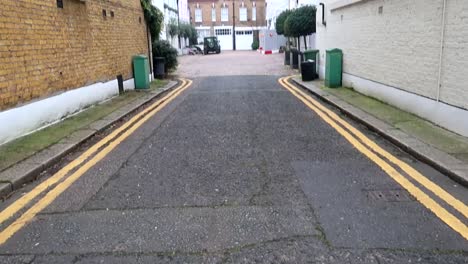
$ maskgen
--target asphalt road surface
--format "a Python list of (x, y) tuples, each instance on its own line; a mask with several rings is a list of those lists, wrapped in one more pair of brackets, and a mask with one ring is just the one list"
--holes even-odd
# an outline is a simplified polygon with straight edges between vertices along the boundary
[[(413, 158), (359, 125), (338, 115), (396, 158), (404, 162), (445, 191), (458, 202), (453, 205), (413, 180), (413, 184), (422, 194), (394, 179), (398, 173), (408, 180), (407, 170), (398, 168), (396, 173), (390, 173), (354, 145), (341, 133), (298, 97), (292, 88), (287, 89), (278, 82), (285, 69), (278, 68), (281, 75), (256, 75), (253, 71), (236, 69), (234, 74), (205, 74), (201, 77), (182, 70), (194, 65), (182, 65), (181, 76), (193, 81), (178, 89), (161, 105), (127, 130), (78, 163), (75, 158), (87, 153), (85, 149), (68, 160), (74, 167), (55, 183), (35, 192), (47, 180), (57, 176), (52, 174), (27, 186), (1, 205), (0, 263), (378, 263), (468, 263), (468, 245), (466, 236), (468, 191), (437, 171)], [(231, 65), (243, 65), (246, 57), (262, 56), (258, 53), (238, 54), (237, 61), (232, 53), (218, 56), (229, 56)], [(199, 56), (204, 65), (224, 57)], [(5, 211), (17, 208), (9, 217)], [(430, 200), (420, 199), (425, 193)]]

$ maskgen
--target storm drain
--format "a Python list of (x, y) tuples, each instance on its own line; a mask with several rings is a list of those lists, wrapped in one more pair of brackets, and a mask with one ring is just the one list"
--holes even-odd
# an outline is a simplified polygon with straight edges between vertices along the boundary
[(405, 190), (401, 189), (397, 189), (395, 190), (365, 190), (366, 195), (368, 199), (373, 201), (394, 202), (405, 202), (412, 201), (416, 200)]

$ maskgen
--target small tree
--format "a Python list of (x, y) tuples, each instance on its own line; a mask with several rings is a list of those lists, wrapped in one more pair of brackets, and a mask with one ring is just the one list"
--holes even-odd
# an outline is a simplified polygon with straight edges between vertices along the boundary
[(167, 26), (167, 32), (171, 38), (171, 44), (173, 39), (173, 38), (179, 34), (179, 26), (177, 20), (175, 18), (171, 18), (168, 25)]
[(275, 27), (277, 34), (282, 35), (286, 34), (285, 33), (284, 30), (284, 26), (285, 22), (288, 17), (292, 12), (291, 10), (285, 10), (280, 13), (276, 20)]
[(287, 10), (282, 11), (278, 17), (277, 17), (275, 25), (275, 28), (278, 35), (283, 35), (287, 37), (288, 39), (287, 43), (287, 47), (289, 48), (290, 40), (289, 36), (285, 33), (284, 28), (285, 22), (288, 17), (292, 12), (292, 11), (287, 9)]
[(196, 29), (192, 24), (190, 27), (191, 33), (189, 39), (190, 46), (191, 45), (197, 45), (198, 43), (198, 33)]
[(185, 23), (181, 23), (179, 26), (179, 36), (183, 38), (186, 44), (186, 40), (191, 37), (191, 29), (189, 24)]
[[(284, 35), (290, 37), (297, 38), (298, 40), (301, 34), (300, 29), (300, 25), (302, 21), (297, 15), (298, 9), (294, 9), (291, 13), (287, 18), (284, 23)], [(300, 49), (300, 42), (298, 41), (298, 49)]]
[(306, 36), (310, 35), (316, 32), (316, 6), (307, 5), (301, 7), (296, 10), (295, 15), (300, 23), (297, 23), (298, 28), (296, 29), (299, 33), (299, 35), (303, 36), (304, 40), (305, 49), (307, 49), (307, 45)]

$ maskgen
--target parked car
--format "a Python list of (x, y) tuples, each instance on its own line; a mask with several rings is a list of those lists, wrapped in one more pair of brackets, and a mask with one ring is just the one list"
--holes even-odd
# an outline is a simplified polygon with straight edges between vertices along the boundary
[(218, 55), (221, 51), (221, 47), (218, 39), (216, 38), (218, 37), (205, 37), (204, 40), (204, 53), (205, 55), (209, 53), (210, 52), (216, 52)]
[(203, 51), (199, 46), (195, 45), (192, 45), (189, 47), (195, 50), (196, 50), (197, 55), (198, 54), (202, 54), (203, 52)]
[(186, 55), (194, 55), (203, 54), (202, 48), (201, 50), (199, 47), (192, 45), (191, 46), (187, 46), (184, 48), (183, 49), (183, 54)]

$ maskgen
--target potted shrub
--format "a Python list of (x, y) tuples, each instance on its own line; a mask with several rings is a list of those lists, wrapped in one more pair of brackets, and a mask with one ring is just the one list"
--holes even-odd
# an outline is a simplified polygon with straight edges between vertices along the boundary
[(290, 65), (290, 47), (289, 42), (290, 44), (289, 37), (289, 36), (285, 34), (284, 28), (284, 24), (285, 22), (288, 17), (292, 12), (291, 10), (285, 10), (276, 18), (275, 28), (278, 35), (284, 35), (289, 38), (288, 39), (285, 49), (285, 55), (284, 64), (286, 65)]
[(256, 51), (259, 47), (259, 41), (258, 40), (254, 40), (252, 44), (251, 43), (252, 50)]
[[(161, 63), (161, 61), (159, 58), (164, 58), (164, 63), (165, 73), (167, 74), (168, 72), (176, 69), (178, 64), (177, 58), (178, 54), (178, 51), (174, 48), (172, 46), (168, 41), (164, 40), (157, 40), (153, 42), (153, 60), (155, 63), (155, 71), (157, 67), (157, 66), (156, 62)], [(156, 60), (157, 57), (158, 59)]]

